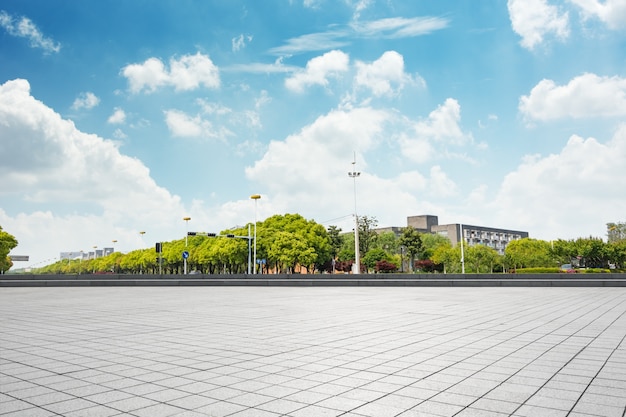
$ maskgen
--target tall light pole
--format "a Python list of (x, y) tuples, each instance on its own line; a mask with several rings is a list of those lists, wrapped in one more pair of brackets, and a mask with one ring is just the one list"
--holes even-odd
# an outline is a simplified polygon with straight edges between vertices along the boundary
[(112, 239), (113, 247), (113, 252), (115, 252), (115, 245), (117, 242), (118, 241), (114, 239), (113, 241)]
[[(184, 219), (186, 225), (185, 242), (185, 247), (187, 250), (188, 242), (188, 221), (192, 219), (188, 216), (183, 218), (183, 221)], [(185, 256), (183, 257), (184, 263), (184, 273), (186, 276), (187, 272), (187, 257)]]
[(354, 209), (355, 227), (354, 231), (355, 249), (355, 265), (353, 269), (353, 274), (360, 274), (360, 264), (359, 241), (359, 223), (357, 213), (356, 183), (356, 178), (360, 176), (360, 172), (355, 172), (356, 156), (354, 156), (354, 160), (352, 163), (353, 167), (353, 171), (348, 173), (349, 177), (353, 178), (354, 186)]
[(255, 204), (255, 214), (254, 235), (254, 274), (258, 273), (257, 272), (256, 260), (257, 250), (257, 201), (262, 197), (258, 194), (254, 194), (249, 197), (254, 200)]
[[(144, 245), (145, 247), (145, 244), (143, 238), (143, 237), (146, 232), (144, 231), (140, 231), (139, 233), (141, 237), (142, 245), (142, 250)], [(140, 264), (140, 274), (143, 274), (143, 259)]]
[(460, 224), (460, 236), (461, 262), (462, 274), (465, 274), (465, 268), (464, 249), (464, 241), (463, 226), (464, 225)]

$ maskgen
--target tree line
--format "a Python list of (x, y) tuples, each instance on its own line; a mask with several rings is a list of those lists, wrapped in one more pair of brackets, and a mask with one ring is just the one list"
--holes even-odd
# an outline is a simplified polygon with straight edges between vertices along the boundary
[[(379, 232), (376, 217), (362, 216), (358, 218), (361, 271), (380, 273), (398, 272), (481, 273), (514, 272), (560, 272), (565, 267), (569, 272), (582, 270), (601, 271), (623, 271), (626, 267), (626, 223), (608, 223), (608, 241), (595, 237), (549, 241), (525, 238), (509, 242), (503, 255), (487, 245), (452, 245), (448, 238), (437, 234), (422, 233), (411, 227), (403, 228), (399, 234), (392, 231)], [(188, 252), (187, 270), (194, 273), (213, 274), (242, 274), (247, 272), (253, 240), (248, 238), (251, 225), (226, 230), (215, 236), (197, 235), (162, 243), (162, 253), (157, 253), (154, 247), (135, 250), (124, 254), (119, 252), (95, 259), (68, 259), (37, 269), (36, 273), (57, 273), (80, 274), (97, 273), (162, 274), (183, 274), (183, 252)], [(355, 257), (354, 232), (345, 232), (335, 226), (325, 227), (298, 214), (274, 215), (257, 224), (257, 273), (346, 273), (352, 270)], [(0, 228), (0, 251), (18, 241), (8, 238)]]

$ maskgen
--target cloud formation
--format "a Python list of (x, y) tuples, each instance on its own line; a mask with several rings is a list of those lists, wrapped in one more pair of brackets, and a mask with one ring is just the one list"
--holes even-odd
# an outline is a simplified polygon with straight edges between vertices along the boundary
[(521, 44), (524, 48), (531, 50), (544, 42), (547, 36), (553, 36), (561, 40), (566, 39), (569, 35), (569, 16), (567, 12), (561, 12), (558, 7), (548, 4), (547, 0), (508, 0), (508, 8), (513, 30), (522, 37)]
[(619, 77), (603, 77), (595, 74), (587, 73), (572, 79), (567, 85), (558, 86), (553, 80), (543, 79), (531, 91), (529, 95), (520, 97), (519, 110), (527, 121), (545, 121), (566, 118), (578, 119), (583, 118), (621, 116), (626, 115), (626, 79)]
[(410, 18), (396, 17), (362, 22), (356, 20), (346, 26), (334, 26), (327, 31), (312, 33), (288, 39), (284, 45), (269, 49), (269, 53), (282, 56), (291, 55), (308, 52), (342, 48), (352, 43), (352, 39), (364, 39), (375, 38), (396, 39), (407, 38), (425, 35), (435, 31), (445, 29), (449, 24), (448, 19), (437, 17), (416, 17)]
[(626, 28), (626, 1), (622, 0), (606, 0), (602, 2), (598, 0), (569, 0), (582, 9), (583, 16), (588, 19), (592, 18), (596, 18), (603, 22), (611, 29), (618, 30)]
[(123, 109), (119, 108), (115, 108), (113, 114), (106, 121), (110, 124), (124, 124), (126, 120), (126, 114)]
[(3, 27), (10, 35), (28, 39), (30, 47), (43, 49), (47, 53), (58, 53), (61, 48), (61, 44), (43, 35), (43, 34), (39, 29), (29, 18), (25, 17), (17, 18), (8, 14), (6, 11), (0, 11), (0, 27)]
[(305, 69), (297, 72), (285, 80), (285, 86), (290, 90), (297, 92), (302, 92), (304, 88), (313, 85), (319, 85), (324, 87), (328, 86), (329, 78), (334, 78), (347, 71), (349, 64), (349, 57), (345, 52), (334, 50), (314, 58), (307, 62)]
[(100, 103), (100, 99), (91, 92), (84, 92), (79, 95), (75, 100), (72, 105), (72, 109), (78, 110), (81, 109), (90, 109), (96, 106)]
[[(0, 176), (4, 179), (0, 186), (0, 195), (20, 195), (25, 203), (44, 208), (55, 207), (55, 212), (38, 210), (12, 217), (5, 211), (0, 211), (0, 221), (9, 225), (26, 245), (20, 249), (38, 253), (50, 253), (49, 245), (62, 235), (66, 245), (77, 244), (72, 248), (56, 248), (55, 251), (79, 249), (88, 240), (110, 236), (124, 242), (125, 246), (138, 243), (137, 228), (160, 223), (167, 234), (170, 216), (183, 213), (180, 199), (155, 183), (145, 165), (137, 159), (121, 154), (115, 142), (78, 130), (72, 122), (64, 118), (31, 95), (29, 81), (18, 79), (0, 85), (0, 136), (7, 139), (0, 142), (0, 151), (5, 161), (0, 167)], [(89, 214), (80, 214), (83, 207), (90, 207)]]
[(122, 69), (122, 74), (129, 81), (129, 88), (132, 93), (139, 93), (143, 91), (150, 93), (163, 86), (172, 86), (178, 91), (194, 90), (201, 86), (214, 90), (220, 86), (219, 70), (209, 57), (198, 52), (194, 55), (184, 55), (178, 59), (171, 58), (169, 71), (160, 59), (152, 57), (140, 64), (130, 64)]
[(355, 79), (355, 86), (369, 89), (376, 96), (393, 96), (400, 92), (407, 84), (425, 87), (425, 82), (420, 76), (412, 76), (405, 73), (403, 56), (395, 51), (387, 51), (377, 60), (369, 64), (358, 61), (356, 63), (357, 73)]
[[(581, 230), (603, 230), (607, 222), (623, 218), (624, 210), (621, 188), (617, 186), (619, 179), (626, 177), (626, 165), (619, 162), (626, 160), (626, 125), (622, 125), (610, 140), (604, 143), (594, 138), (585, 139), (577, 135), (571, 137), (560, 153), (545, 156), (537, 155), (528, 155), (516, 169), (505, 177), (494, 201), (486, 204), (496, 215), (495, 224), (511, 224), (511, 227), (521, 227), (525, 230), (532, 230), (536, 238), (545, 238), (549, 236), (558, 236), (565, 239), (582, 237)], [(589, 201), (601, 201), (602, 210), (598, 212), (598, 206)], [(570, 228), (564, 231), (563, 226), (568, 224)]]

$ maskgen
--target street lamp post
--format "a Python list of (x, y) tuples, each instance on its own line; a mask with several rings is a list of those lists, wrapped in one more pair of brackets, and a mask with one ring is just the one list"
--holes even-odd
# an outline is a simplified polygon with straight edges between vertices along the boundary
[[(143, 238), (143, 237), (146, 232), (144, 231), (140, 231), (139, 233), (141, 237), (142, 248), (142, 250), (144, 245), (145, 247), (145, 244)], [(140, 274), (143, 274), (143, 259), (140, 263)]]
[(254, 200), (255, 204), (255, 214), (254, 235), (254, 250), (253, 248), (254, 254), (254, 274), (258, 273), (257, 272), (256, 258), (257, 254), (257, 201), (262, 197), (258, 194), (254, 194), (249, 197)]
[(355, 171), (356, 157), (353, 162), (353, 171), (348, 173), (349, 177), (353, 178), (354, 186), (354, 209), (355, 227), (354, 231), (355, 247), (355, 265), (353, 269), (353, 274), (360, 274), (360, 264), (359, 241), (359, 223), (357, 213), (356, 183), (356, 178), (360, 176), (361, 173)]
[[(112, 241), (113, 244), (112, 253), (115, 253), (115, 245), (117, 242), (116, 238), (115, 240), (114, 238)], [(112, 272), (115, 272), (115, 262), (112, 268)]]
[[(191, 218), (187, 216), (182, 219), (184, 220), (186, 225), (185, 242), (185, 247), (187, 251), (188, 241), (188, 221), (192, 219)], [(184, 262), (184, 273), (186, 276), (187, 272), (187, 257), (184, 256), (183, 258)]]
[(461, 246), (460, 244), (461, 254), (461, 264), (462, 274), (465, 274), (465, 268), (464, 249), (464, 241), (463, 226), (464, 225), (460, 224), (460, 240)]

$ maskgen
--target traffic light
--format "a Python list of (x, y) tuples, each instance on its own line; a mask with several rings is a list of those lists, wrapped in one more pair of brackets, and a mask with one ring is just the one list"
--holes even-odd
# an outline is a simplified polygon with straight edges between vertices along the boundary
[(216, 234), (214, 233), (207, 233), (207, 237), (216, 237)]
[(227, 234), (226, 237), (230, 238), (234, 238), (236, 236), (233, 234)]
[(190, 236), (196, 236), (197, 232), (187, 232), (187, 235)]
[(157, 242), (155, 246), (156, 252), (157, 253), (162, 253), (162, 244), (161, 242)]

